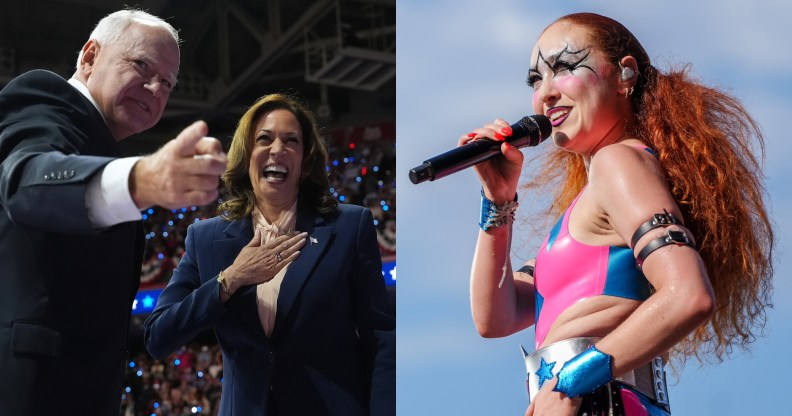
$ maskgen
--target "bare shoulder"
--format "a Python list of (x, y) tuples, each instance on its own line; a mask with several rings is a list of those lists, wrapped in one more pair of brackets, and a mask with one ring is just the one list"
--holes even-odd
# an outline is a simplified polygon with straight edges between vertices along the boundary
[(629, 198), (637, 192), (644, 190), (655, 192), (668, 190), (667, 182), (663, 171), (656, 157), (645, 148), (628, 144), (617, 143), (601, 148), (591, 159), (589, 170), (589, 186), (596, 189), (598, 193), (605, 197), (611, 197)]
[(599, 211), (603, 213), (616, 231), (623, 236), (631, 232), (639, 225), (653, 214), (665, 210), (678, 215), (679, 211), (672, 194), (663, 169), (657, 158), (643, 147), (630, 144), (617, 143), (600, 149), (591, 159), (589, 170), (589, 184), (593, 201)]

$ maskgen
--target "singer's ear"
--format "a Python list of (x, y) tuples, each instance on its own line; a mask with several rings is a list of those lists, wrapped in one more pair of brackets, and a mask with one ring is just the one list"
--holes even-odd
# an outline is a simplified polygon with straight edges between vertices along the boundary
[(620, 86), (623, 90), (625, 88), (628, 90), (634, 87), (637, 82), (639, 74), (638, 73), (638, 67), (637, 62), (634, 57), (629, 55), (622, 58), (619, 62), (620, 71), (619, 74)]

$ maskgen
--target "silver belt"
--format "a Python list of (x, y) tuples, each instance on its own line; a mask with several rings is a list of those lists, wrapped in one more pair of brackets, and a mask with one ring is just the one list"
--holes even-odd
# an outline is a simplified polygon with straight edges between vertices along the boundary
[[(556, 376), (566, 362), (584, 351), (600, 339), (592, 337), (578, 337), (556, 342), (550, 345), (537, 350), (529, 354), (521, 347), (527, 370), (527, 378), (526, 382), (530, 401), (538, 393), (540, 384), (540, 373), (546, 380), (549, 375)], [(663, 360), (661, 357), (656, 357), (650, 362), (613, 379), (633, 388), (642, 394), (662, 405), (669, 405)]]

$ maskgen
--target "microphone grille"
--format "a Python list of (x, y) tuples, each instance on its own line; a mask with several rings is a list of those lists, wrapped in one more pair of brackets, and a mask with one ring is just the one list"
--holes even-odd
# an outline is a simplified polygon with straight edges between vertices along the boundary
[(552, 124), (547, 116), (539, 114), (524, 117), (517, 123), (528, 131), (538, 131), (538, 134), (530, 134), (530, 142), (527, 146), (535, 146), (539, 144), (549, 137), (552, 132)]

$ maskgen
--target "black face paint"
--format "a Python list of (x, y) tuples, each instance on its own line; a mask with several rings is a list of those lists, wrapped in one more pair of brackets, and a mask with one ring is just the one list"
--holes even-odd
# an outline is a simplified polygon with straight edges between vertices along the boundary
[[(528, 77), (526, 81), (529, 87), (534, 88), (536, 83), (543, 80), (541, 73), (538, 68), (539, 61), (543, 62), (552, 72), (554, 77), (563, 72), (571, 72), (577, 69), (586, 68), (596, 75), (596, 72), (589, 66), (583, 63), (590, 56), (591, 46), (577, 51), (570, 51), (568, 44), (565, 48), (556, 54), (550, 56), (546, 59), (540, 49), (537, 62), (529, 70)], [(581, 54), (584, 54), (580, 57), (577, 57)]]

